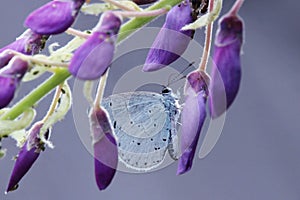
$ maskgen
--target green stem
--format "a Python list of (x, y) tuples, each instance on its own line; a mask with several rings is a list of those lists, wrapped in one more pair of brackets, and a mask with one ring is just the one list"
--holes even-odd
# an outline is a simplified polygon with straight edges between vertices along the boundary
[[(12, 120), (16, 118), (20, 115), (27, 109), (31, 107), (49, 93), (57, 86), (65, 81), (71, 75), (66, 68), (61, 68), (57, 69), (56, 73), (53, 75), (38, 87), (22, 99), (0, 118), (2, 120)], [(134, 18), (130, 20), (122, 26), (119, 33), (118, 42), (122, 41), (135, 31), (148, 23), (156, 17), (144, 17), (140, 18)], [(170, 6), (172, 7), (180, 3), (183, 0), (162, 0), (146, 9), (147, 10), (153, 10), (162, 8)]]
[[(134, 18), (129, 21), (122, 26), (118, 37), (118, 42), (122, 41), (123, 40), (138, 29), (139, 28), (145, 25), (157, 17), (155, 16), (151, 16), (153, 17), (144, 17)], [(148, 11), (164, 8), (170, 6), (172, 7), (180, 3), (183, 0), (162, 0), (144, 10)]]

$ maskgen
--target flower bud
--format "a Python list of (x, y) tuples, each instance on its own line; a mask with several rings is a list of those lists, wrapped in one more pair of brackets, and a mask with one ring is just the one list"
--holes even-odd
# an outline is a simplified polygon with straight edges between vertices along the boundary
[(240, 84), (241, 76), (241, 62), (240, 58), (241, 54), (241, 49), (243, 42), (243, 21), (239, 16), (235, 15), (229, 15), (227, 14), (220, 19), (219, 23), (219, 27), (217, 32), (215, 41), (213, 59), (215, 64), (212, 68), (212, 78), (210, 90), (210, 101), (209, 103), (211, 116), (215, 118), (219, 116), (223, 113), (230, 107), (236, 96), (238, 92)]
[[(9, 182), (6, 192), (9, 192), (14, 190), (17, 189), (19, 181), (23, 178), (23, 177), (29, 170), (39, 156), (40, 152), (44, 150), (44, 145), (39, 138), (39, 134), (42, 127), (44, 123), (38, 122), (37, 123), (33, 125), (31, 129), (29, 130), (29, 134), (27, 140), (22, 147), (16, 159), (15, 163)], [(47, 139), (49, 135), (49, 131), (48, 130), (45, 135)]]
[(177, 175), (183, 174), (191, 169), (194, 156), (201, 131), (203, 125), (206, 117), (206, 102), (208, 94), (208, 89), (209, 79), (208, 75), (204, 72), (194, 71), (187, 76), (187, 80), (185, 88), (185, 101), (182, 112), (181, 117), (182, 128), (181, 141), (181, 150), (182, 154), (179, 160), (177, 172)]
[(190, 30), (182, 31), (181, 28), (189, 23), (193, 22), (191, 6), (190, 8), (190, 3), (185, 1), (172, 8), (168, 13), (166, 17), (166, 20), (162, 28), (158, 34), (147, 56), (143, 69), (143, 71), (147, 72), (154, 71), (158, 70), (170, 64), (179, 58), (183, 54), (187, 47), (192, 37), (193, 37), (194, 31)]
[(74, 22), (77, 16), (82, 5), (84, 4), (85, 0), (53, 0), (32, 12), (26, 19), (24, 24), (36, 33), (46, 35), (58, 34), (63, 32), (67, 30)]
[(96, 107), (92, 109), (90, 116), (90, 122), (93, 141), (94, 155), (94, 167), (96, 182), (99, 190), (104, 190), (111, 182), (115, 174), (118, 162), (118, 150), (111, 126), (110, 121), (106, 112), (106, 111), (99, 107)]
[(69, 70), (71, 74), (77, 78), (84, 80), (92, 80), (100, 78), (105, 72), (111, 63), (114, 53), (117, 34), (121, 25), (121, 19), (117, 15), (110, 11), (103, 13), (99, 23), (94, 30), (91, 36), (86, 40), (84, 44), (79, 47), (74, 54), (72, 58), (69, 66)]
[(0, 94), (0, 109), (4, 108), (5, 107), (10, 103), (14, 96), (16, 90), (22, 78), (27, 71), (28, 69), (28, 63), (19, 58), (14, 57), (11, 61), (10, 61), (8, 65), (0, 70), (0, 83), (1, 87)]
[(10, 60), (10, 59), (15, 55), (4, 52), (6, 50), (12, 50), (28, 55), (33, 55), (38, 53), (44, 48), (46, 40), (48, 39), (48, 36), (36, 34), (29, 29), (28, 29), (19, 37), (18, 37), (16, 41), (0, 49), (0, 69), (6, 65), (7, 65)]

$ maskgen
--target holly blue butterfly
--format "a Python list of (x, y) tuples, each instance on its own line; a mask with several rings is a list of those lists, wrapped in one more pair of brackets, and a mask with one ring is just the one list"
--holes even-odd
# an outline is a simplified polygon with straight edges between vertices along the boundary
[(178, 143), (176, 127), (178, 118), (180, 114), (178, 101), (178, 97), (172, 93), (172, 90), (168, 88), (164, 88), (161, 94), (152, 92), (140, 91), (116, 94), (114, 94), (102, 100), (102, 105), (107, 111), (111, 120), (115, 135), (118, 141), (119, 156), (119, 160), (123, 162), (129, 168), (137, 170), (147, 171), (159, 166), (164, 160), (167, 151), (174, 160), (178, 160)]

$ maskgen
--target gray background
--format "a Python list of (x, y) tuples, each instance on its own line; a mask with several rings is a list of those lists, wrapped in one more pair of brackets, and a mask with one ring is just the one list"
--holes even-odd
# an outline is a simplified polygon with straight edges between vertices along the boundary
[[(177, 165), (175, 164), (153, 173), (136, 175), (118, 172), (109, 188), (105, 191), (99, 192), (94, 181), (93, 170), (93, 159), (82, 144), (76, 132), (71, 113), (69, 113), (64, 122), (57, 124), (54, 129), (52, 140), (57, 148), (53, 149), (47, 149), (24, 178), (18, 190), (5, 196), (4, 194), (13, 165), (12, 156), (17, 153), (17, 149), (9, 139), (3, 143), (10, 150), (6, 158), (0, 161), (0, 199), (12, 200), (16, 199), (33, 200), (41, 199), (45, 200), (62, 199), (114, 199), (136, 199), (153, 200), (170, 199), (241, 200), (265, 199), (280, 200), (300, 200), (300, 194), (300, 138), (299, 134), (300, 126), (299, 119), (300, 85), (298, 79), (300, 72), (298, 65), (299, 61), (299, 11), (300, 2), (295, 0), (279, 1), (246, 1), (240, 13), (246, 23), (246, 41), (242, 58), (243, 66), (243, 74), (240, 92), (234, 104), (228, 113), (221, 138), (209, 156), (202, 160), (196, 159), (191, 172), (182, 176), (175, 175)], [(24, 30), (22, 26), (23, 21), (29, 12), (46, 2), (41, 0), (12, 0), (1, 2), (0, 23), (1, 27), (0, 38), (0, 47), (14, 40), (16, 36)], [(91, 28), (96, 21), (90, 17), (81, 17), (76, 26), (83, 28)], [(23, 85), (19, 94), (19, 98), (29, 91), (34, 83)], [(40, 118), (47, 109), (48, 99), (41, 102)], [(232, 0), (224, 1), (223, 12), (228, 10), (233, 3)], [(65, 36), (59, 36), (51, 39), (52, 42), (56, 40), (62, 41)], [(151, 24), (153, 26), (162, 25), (163, 19)], [(196, 38), (201, 41), (204, 34), (200, 31)], [(141, 63), (146, 55), (139, 57)]]

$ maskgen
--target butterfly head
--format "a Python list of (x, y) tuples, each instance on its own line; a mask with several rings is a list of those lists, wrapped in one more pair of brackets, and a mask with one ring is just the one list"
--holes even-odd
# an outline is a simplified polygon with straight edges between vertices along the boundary
[(172, 92), (171, 88), (165, 87), (164, 87), (162, 91), (162, 94), (168, 94), (172, 93)]

